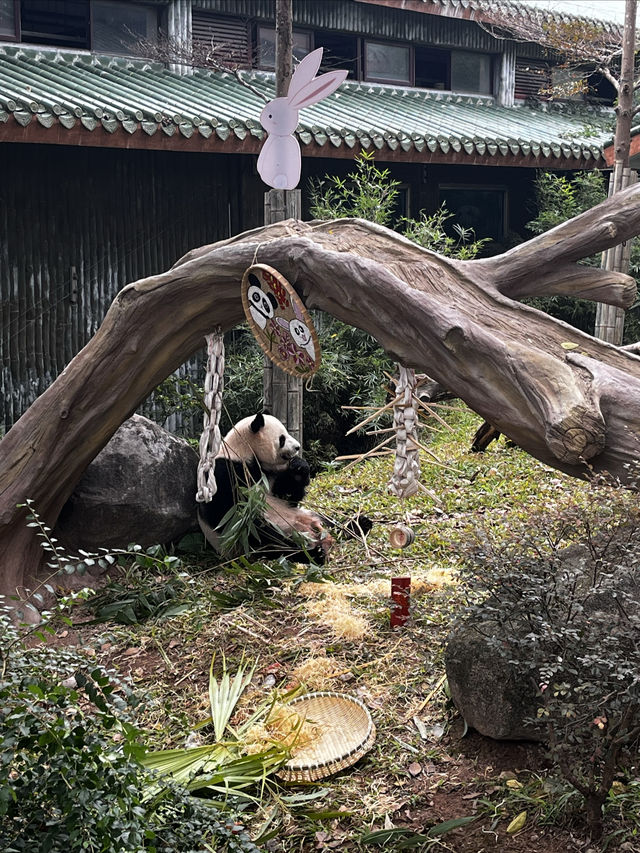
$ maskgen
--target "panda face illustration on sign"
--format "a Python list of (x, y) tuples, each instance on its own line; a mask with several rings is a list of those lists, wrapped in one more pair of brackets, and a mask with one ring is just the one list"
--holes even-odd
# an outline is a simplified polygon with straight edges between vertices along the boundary
[[(297, 317), (288, 322), (281, 318), (277, 318), (277, 322), (284, 328), (288, 330), (295, 344), (302, 349), (306, 350), (311, 358), (315, 360), (315, 349), (310, 329), (300, 317), (296, 316)], [(294, 304), (294, 309), (298, 308)]]
[(265, 329), (268, 320), (273, 318), (275, 309), (277, 308), (278, 303), (273, 293), (262, 291), (259, 279), (254, 275), (250, 275), (249, 278), (251, 284), (247, 291), (247, 296), (249, 304), (249, 310), (252, 318), (261, 329)]

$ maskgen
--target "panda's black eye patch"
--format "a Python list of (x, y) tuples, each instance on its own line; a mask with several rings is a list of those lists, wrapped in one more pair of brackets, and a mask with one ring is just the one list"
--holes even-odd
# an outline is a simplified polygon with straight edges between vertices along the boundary
[(283, 448), (285, 444), (285, 436), (283, 433), (279, 438), (279, 444), (280, 448)]

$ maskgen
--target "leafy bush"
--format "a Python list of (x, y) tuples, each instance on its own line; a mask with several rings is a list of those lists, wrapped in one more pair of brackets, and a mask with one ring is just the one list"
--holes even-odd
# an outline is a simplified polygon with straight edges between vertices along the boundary
[(7, 852), (74, 853), (87, 850), (115, 853), (145, 850), (160, 853), (216, 850), (258, 851), (232, 817), (227, 820), (214, 808), (190, 797), (182, 787), (160, 784), (141, 767), (140, 732), (133, 723), (137, 698), (123, 681), (74, 651), (26, 644), (8, 616), (0, 614), (0, 718), (3, 746), (0, 756), (0, 848)]
[(484, 245), (490, 241), (488, 237), (477, 241), (473, 229), (465, 228), (457, 223), (451, 224), (450, 229), (454, 234), (448, 234), (446, 225), (455, 215), (448, 212), (445, 203), (434, 213), (428, 216), (423, 210), (417, 219), (403, 219), (405, 236), (419, 245), (446, 257), (456, 258), (462, 260), (472, 260), (477, 257)]
[(535, 193), (537, 213), (535, 218), (528, 222), (526, 228), (535, 235), (541, 234), (571, 218), (572, 218), (602, 202), (608, 196), (604, 174), (597, 171), (577, 172), (572, 178), (547, 172), (539, 172), (536, 177), (535, 186)]
[(379, 169), (375, 164), (373, 154), (363, 151), (355, 159), (355, 169), (345, 178), (328, 175), (323, 178), (312, 181), (310, 190), (311, 214), (314, 218), (322, 220), (356, 217), (387, 226), (392, 221), (395, 210), (400, 182), (392, 179), (388, 169)]
[[(490, 643), (515, 666), (520, 679), (529, 679), (538, 701), (537, 717), (528, 722), (544, 726), (550, 755), (566, 780), (584, 797), (588, 824), (594, 839), (602, 834), (602, 810), (616, 776), (635, 755), (640, 739), (640, 588), (634, 575), (640, 548), (640, 516), (621, 491), (603, 486), (594, 490), (592, 502), (583, 507), (576, 506), (555, 516), (525, 521), (520, 529), (512, 530), (510, 543), (504, 546), (488, 537), (472, 557), (466, 582), (471, 599), (465, 613), (477, 626), (486, 620), (497, 628)], [(567, 553), (566, 547), (569, 542), (580, 542), (580, 551)]]

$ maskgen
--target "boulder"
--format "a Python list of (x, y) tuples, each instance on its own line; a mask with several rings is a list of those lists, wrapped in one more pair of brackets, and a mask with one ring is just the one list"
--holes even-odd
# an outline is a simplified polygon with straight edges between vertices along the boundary
[[(445, 667), (452, 700), (468, 725), (482, 735), (500, 740), (545, 740), (546, 730), (534, 722), (538, 706), (535, 673), (525, 672), (502, 650), (513, 646), (509, 642), (521, 629), (523, 638), (530, 629), (523, 624), (520, 630), (512, 623), (503, 628), (493, 619), (463, 621), (451, 631), (445, 652)], [(584, 617), (601, 625), (605, 645), (607, 629), (620, 615), (621, 600), (627, 615), (640, 618), (640, 575), (635, 568), (640, 558), (640, 542), (637, 535), (630, 536), (628, 528), (620, 527), (607, 551), (606, 565), (594, 566), (593, 554), (586, 545), (572, 545), (563, 551), (557, 578), (558, 589), (565, 583), (568, 590), (574, 583), (584, 610)], [(599, 578), (595, 588), (592, 584), (595, 576)]]
[(198, 458), (196, 452), (185, 440), (173, 435), (143, 416), (135, 415), (124, 422), (105, 447), (88, 467), (60, 514), (55, 532), (63, 546), (72, 553), (80, 549), (93, 552), (100, 548), (123, 548), (133, 542), (144, 547), (175, 541), (188, 532), (198, 529), (195, 497), (197, 486), (196, 479)]
[(449, 689), (454, 703), (468, 726), (485, 736), (500, 740), (543, 740), (543, 730), (524, 723), (525, 718), (535, 717), (537, 708), (536, 693), (532, 681), (501, 653), (499, 647), (499, 629), (495, 623), (487, 621), (479, 625), (468, 622), (463, 623), (450, 634), (445, 653), (445, 665)]

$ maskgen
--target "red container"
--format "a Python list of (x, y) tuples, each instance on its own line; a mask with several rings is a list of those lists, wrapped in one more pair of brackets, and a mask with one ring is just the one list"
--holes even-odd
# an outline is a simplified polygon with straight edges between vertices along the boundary
[(392, 605), (390, 617), (390, 623), (391, 627), (403, 626), (407, 621), (409, 617), (411, 577), (397, 577), (391, 579), (391, 595)]

